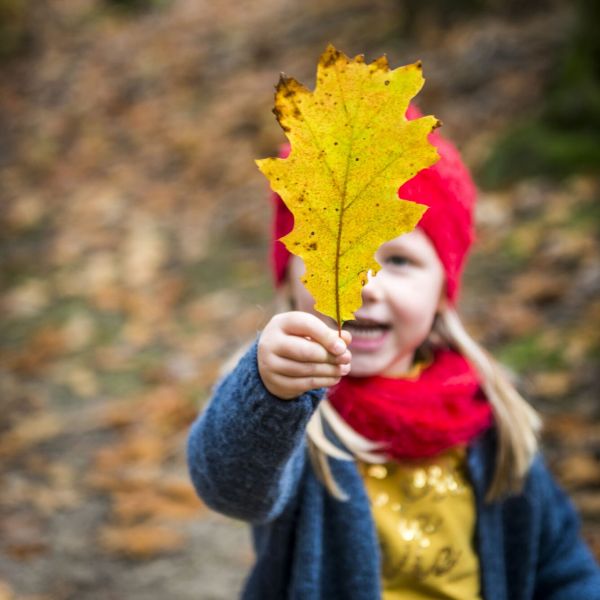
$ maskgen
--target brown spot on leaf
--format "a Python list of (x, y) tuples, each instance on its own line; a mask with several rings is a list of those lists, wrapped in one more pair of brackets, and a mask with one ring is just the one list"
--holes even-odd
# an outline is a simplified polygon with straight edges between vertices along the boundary
[(326, 49), (322, 56), (321, 55), (320, 63), (322, 67), (327, 68), (331, 67), (338, 61), (341, 56), (341, 52), (337, 50), (330, 44)]
[(389, 70), (389, 66), (387, 58), (385, 54), (373, 61), (372, 66), (373, 70), (378, 70), (387, 71)]

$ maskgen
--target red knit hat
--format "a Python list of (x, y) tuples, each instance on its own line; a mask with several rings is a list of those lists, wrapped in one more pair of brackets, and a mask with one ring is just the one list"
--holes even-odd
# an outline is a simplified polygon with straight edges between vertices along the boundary
[[(444, 267), (446, 276), (446, 291), (448, 299), (454, 303), (458, 294), (461, 275), (467, 253), (474, 240), (473, 213), (476, 196), (476, 189), (468, 170), (462, 161), (456, 147), (435, 131), (429, 135), (428, 139), (438, 150), (441, 158), (433, 166), (423, 170), (398, 189), (399, 198), (416, 202), (429, 206), (418, 225), (430, 238)], [(293, 229), (293, 216), (277, 193), (271, 192), (275, 207), (271, 261), (274, 273), (275, 284), (278, 286), (283, 282), (288, 262), (291, 256), (283, 243), (278, 241)], [(417, 108), (410, 106), (406, 114), (407, 119), (411, 120), (422, 116)], [(286, 158), (290, 152), (290, 147), (287, 143), (280, 151), (280, 158)]]

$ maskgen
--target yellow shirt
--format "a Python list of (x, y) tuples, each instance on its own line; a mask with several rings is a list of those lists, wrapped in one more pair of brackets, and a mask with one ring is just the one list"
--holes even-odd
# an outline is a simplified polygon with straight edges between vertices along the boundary
[(474, 543), (476, 513), (474, 496), (466, 471), (466, 450), (464, 446), (457, 446), (433, 458), (403, 463), (391, 462), (384, 465), (370, 465), (359, 461), (359, 466), (370, 501), (382, 552), (382, 587), (384, 600), (418, 600), (445, 599), (468, 600), (481, 599), (479, 576), (479, 562)]

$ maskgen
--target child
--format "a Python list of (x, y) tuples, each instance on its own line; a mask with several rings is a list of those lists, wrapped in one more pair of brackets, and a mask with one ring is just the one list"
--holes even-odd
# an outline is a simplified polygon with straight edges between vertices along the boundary
[[(455, 148), (436, 132), (429, 137), (442, 155), (438, 163), (421, 172), (398, 191), (400, 197), (430, 206), (416, 230), (383, 244), (375, 255), (382, 270), (363, 287), (363, 304), (338, 337), (334, 322), (313, 311), (313, 300), (299, 279), (304, 265), (277, 240), (292, 228), (292, 217), (277, 195), (273, 256), (279, 295), (292, 301), (287, 310), (273, 317), (233, 371), (219, 383), (208, 406), (191, 429), (188, 452), (189, 468), (197, 492), (212, 509), (251, 523), (257, 559), (243, 591), (243, 599), (376, 600), (442, 598), (461, 600), (587, 600), (600, 599), (600, 570), (579, 534), (579, 521), (572, 503), (552, 479), (537, 449), (538, 416), (511, 385), (499, 367), (465, 332), (454, 308), (464, 261), (473, 239), (474, 185)], [(418, 115), (409, 108), (408, 119)]]

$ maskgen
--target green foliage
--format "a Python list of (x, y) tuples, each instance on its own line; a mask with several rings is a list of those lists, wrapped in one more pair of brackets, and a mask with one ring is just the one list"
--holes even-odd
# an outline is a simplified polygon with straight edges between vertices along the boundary
[(597, 34), (597, 24), (600, 20), (600, 4), (591, 0), (580, 0), (578, 4), (578, 18), (555, 71), (557, 75), (550, 84), (540, 115), (532, 121), (520, 124), (506, 134), (498, 143), (479, 173), (479, 180), (484, 186), (493, 187), (503, 185), (524, 177), (542, 175), (559, 178), (575, 173), (597, 172), (600, 168), (600, 58), (600, 38)]
[(0, 59), (8, 58), (19, 53), (25, 45), (27, 36), (26, 19), (27, 0), (0, 0)]
[(562, 178), (574, 173), (596, 172), (600, 166), (600, 130), (572, 129), (565, 129), (540, 121), (525, 124), (511, 131), (499, 141), (488, 160), (478, 174), (478, 179), (484, 187), (496, 187), (505, 185), (516, 180), (531, 176), (546, 175), (557, 178)]
[(435, 27), (450, 27), (455, 23), (475, 20), (483, 15), (493, 15), (504, 18), (518, 18), (539, 10), (545, 0), (530, 0), (526, 2), (519, 0), (454, 0), (450, 2), (446, 0), (431, 0), (427, 3), (420, 0), (400, 0), (398, 3), (401, 23), (400, 28), (402, 37), (414, 37), (419, 28), (419, 24), (426, 21), (435, 23)]
[(530, 371), (559, 369), (565, 367), (565, 361), (561, 353), (558, 349), (547, 346), (539, 334), (533, 334), (510, 341), (500, 348), (495, 352), (501, 363), (505, 363), (520, 372)]
[(115, 8), (124, 12), (141, 12), (164, 6), (167, 2), (167, 0), (104, 0), (107, 5), (111, 8)]
[(569, 225), (581, 232), (591, 231), (591, 233), (600, 231), (600, 197), (595, 197), (589, 202), (577, 207), (570, 216)]

